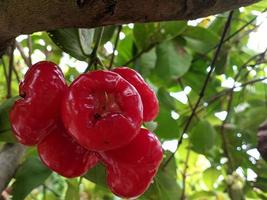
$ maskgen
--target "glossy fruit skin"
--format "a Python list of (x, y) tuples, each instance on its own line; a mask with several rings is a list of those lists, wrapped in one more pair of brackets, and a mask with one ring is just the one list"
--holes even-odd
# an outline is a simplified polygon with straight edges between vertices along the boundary
[(72, 178), (84, 175), (87, 171), (96, 165), (98, 161), (98, 158), (94, 152), (89, 151), (78, 144), (74, 140), (66, 131), (62, 123), (58, 122), (53, 130), (37, 145), (39, 156), (45, 165), (52, 170), (63, 176), (68, 178)]
[(143, 118), (143, 109), (141, 99), (136, 89), (118, 74), (110, 71), (99, 70), (80, 75), (70, 86), (68, 91), (63, 99), (62, 108), (62, 117), (64, 124), (68, 131), (77, 141), (81, 145), (90, 150), (97, 151), (103, 151), (117, 148), (127, 144), (138, 134)]
[(112, 70), (115, 72), (119, 74), (120, 75), (134, 86), (137, 90), (141, 97), (143, 105), (143, 120), (146, 122), (154, 120), (157, 116), (159, 111), (159, 103), (157, 97), (155, 93), (152, 89), (145, 81), (139, 73), (134, 70), (127, 67), (119, 67)]
[(160, 143), (156, 136), (152, 133), (145, 129), (141, 129), (139, 134), (134, 138), (130, 144), (121, 148), (99, 153), (101, 159), (104, 164), (107, 168), (107, 181), (108, 185), (113, 193), (121, 197), (126, 198), (135, 198), (139, 196), (145, 192), (151, 183), (158, 169), (163, 157), (163, 151)]
[(55, 64), (51, 62), (44, 61), (36, 64), (31, 67), (27, 72), (23, 81), (20, 83), (19, 90), (20, 95), (22, 98), (16, 101), (12, 108), (10, 114), (10, 118), (11, 126), (15, 135), (19, 142), (25, 145), (34, 145), (38, 143), (44, 136), (48, 134), (51, 128), (54, 124), (56, 120), (60, 117), (60, 111), (61, 99), (63, 94), (67, 88), (63, 75), (59, 68)]

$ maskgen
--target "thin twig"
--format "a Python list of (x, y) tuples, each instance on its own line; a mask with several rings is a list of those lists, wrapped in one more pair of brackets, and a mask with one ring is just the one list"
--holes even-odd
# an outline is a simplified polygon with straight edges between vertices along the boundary
[[(254, 18), (249, 21), (233, 33), (231, 34), (223, 40), (223, 43), (225, 43), (230, 40), (242, 31), (247, 27), (250, 25), (256, 20), (258, 16), (255, 16)], [(200, 58), (201, 58), (208, 53), (214, 50), (218, 47), (219, 44), (216, 44), (216, 45), (207, 51), (208, 52), (202, 53), (204, 54), (200, 56), (195, 58), (192, 62), (194, 62)], [(267, 8), (262, 11), (261, 12), (261, 13), (265, 13), (267, 10)], [(252, 31), (254, 30), (258, 27), (253, 27), (254, 28), (250, 30)]]
[(236, 82), (241, 75), (242, 70), (246, 68), (249, 63), (257, 58), (258, 58), (255, 62), (255, 64), (249, 66), (253, 69), (254, 68), (263, 61), (265, 56), (267, 52), (267, 48), (261, 53), (257, 54), (253, 56), (246, 62), (241, 66), (238, 72), (234, 78), (234, 82), (235, 80)]
[(44, 184), (43, 186), (48, 190), (53, 193), (56, 197), (60, 197), (61, 195), (51, 188)]
[(89, 57), (90, 60), (89, 61), (88, 67), (86, 68), (85, 72), (88, 72), (93, 64), (99, 63), (99, 60), (97, 56), (97, 52), (101, 42), (102, 36), (104, 31), (104, 27), (101, 27), (100, 30), (99, 34), (96, 40), (96, 43), (92, 52)]
[(32, 45), (32, 40), (31, 35), (28, 35), (27, 42), (28, 47), (29, 51), (28, 61), (29, 65), (29, 67), (32, 66), (32, 52), (33, 54)]
[(44, 184), (43, 186), (43, 195), (42, 200), (46, 200), (46, 188)]
[(4, 75), (7, 83), (8, 77), (7, 72), (7, 68), (5, 64), (3, 57), (1, 60), (2, 62), (4, 74)]
[(234, 92), (233, 91), (234, 89), (232, 88), (229, 95), (229, 98), (227, 106), (227, 114), (225, 119), (223, 120), (220, 131), (221, 132), (222, 142), (222, 146), (224, 153), (227, 158), (229, 162), (228, 161), (229, 169), (229, 173), (232, 173), (234, 169), (233, 165), (232, 158), (228, 150), (228, 143), (227, 139), (225, 135), (225, 125), (227, 122), (230, 116), (230, 114), (232, 106)]
[(19, 85), (20, 82), (20, 79), (18, 73), (18, 72), (15, 66), (13, 67), (13, 71), (15, 75), (16, 79)]
[(7, 87), (7, 98), (10, 98), (12, 95), (12, 86), (11, 88), (12, 81), (12, 77), (14, 65), (14, 51), (15, 45), (13, 44), (15, 43), (11, 44), (9, 51), (9, 65), (8, 72)]
[(20, 43), (16, 41), (15, 43), (16, 47), (20, 53), (20, 54), (24, 61), (27, 66), (30, 67), (31, 65), (29, 61), (29, 59), (25, 54), (23, 49)]
[[(207, 101), (208, 105), (211, 105), (212, 104), (222, 97), (225, 97), (223, 96), (230, 94), (228, 93), (232, 91), (232, 88), (228, 89), (226, 89), (220, 92), (216, 95), (212, 97), (208, 100)], [(266, 80), (267, 80), (267, 77), (262, 77), (264, 78), (255, 79), (244, 83), (239, 86), (234, 86), (234, 89), (238, 88), (242, 88), (248, 86), (248, 85), (252, 85), (258, 82), (260, 82)], [(199, 113), (203, 111), (205, 107), (202, 107), (197, 110), (197, 113)]]
[(154, 43), (150, 45), (149, 46), (138, 53), (132, 58), (123, 65), (124, 66), (128, 66), (128, 65), (136, 60), (142, 56), (142, 55), (150, 50), (155, 47), (158, 43)]
[(182, 173), (182, 189), (181, 198), (179, 199), (183, 200), (186, 199), (186, 195), (185, 197), (186, 191), (186, 187), (187, 171), (189, 166), (188, 165), (189, 160), (190, 156), (191, 149), (188, 146), (188, 149), (186, 155), (185, 165)]
[[(187, 100), (188, 100), (188, 104), (191, 110), (192, 112), (193, 110), (193, 105), (190, 99), (189, 98), (188, 94), (186, 94)], [(178, 80), (178, 82), (182, 90), (184, 90), (184, 88), (185, 88), (183, 83), (180, 77)], [(197, 114), (196, 117), (198, 118)]]
[(120, 25), (119, 24), (117, 33), (114, 46), (113, 51), (110, 62), (108, 69), (110, 70), (112, 67), (114, 61), (116, 49), (117, 49), (119, 38), (119, 36), (122, 30), (122, 25)]
[[(241, 75), (243, 70), (247, 67), (250, 62), (256, 60), (254, 59), (258, 58), (255, 63), (256, 64), (250, 65), (249, 65), (252, 69), (257, 65), (263, 62), (260, 62), (263, 60), (267, 52), (267, 48), (262, 52), (258, 54), (252, 56), (239, 67), (239, 70), (237, 74), (235, 75), (234, 79), (235, 83)], [(215, 102), (222, 97), (223, 97), (228, 94), (230, 90), (228, 89), (226, 89), (222, 91), (217, 93), (216, 95), (211, 97), (210, 99), (206, 101), (209, 104), (211, 104)], [(198, 110), (197, 113), (198, 113), (205, 109), (205, 106), (202, 105)], [(191, 112), (191, 110), (187, 110), (185, 113)]]
[(199, 97), (188, 120), (180, 137), (179, 138), (178, 142), (177, 147), (174, 153), (172, 153), (165, 163), (164, 166), (166, 166), (174, 156), (175, 154), (178, 150), (183, 141), (183, 137), (186, 132), (187, 132), (190, 125), (196, 112), (199, 105), (203, 97), (204, 97), (207, 86), (213, 72), (215, 68), (215, 64), (219, 55), (224, 40), (227, 32), (231, 24), (232, 17), (233, 15), (233, 11), (231, 11), (229, 15), (226, 23), (221, 37), (220, 42), (214, 56), (210, 65), (210, 69), (208, 73), (202, 88), (199, 94)]
[[(258, 16), (255, 16), (255, 17), (241, 27), (233, 33), (230, 35), (223, 41), (224, 43), (230, 40), (243, 30), (250, 25), (256, 20)], [(265, 9), (260, 13), (263, 13), (267, 11), (267, 7), (266, 9)], [(215, 49), (217, 46), (216, 44), (216, 46)]]

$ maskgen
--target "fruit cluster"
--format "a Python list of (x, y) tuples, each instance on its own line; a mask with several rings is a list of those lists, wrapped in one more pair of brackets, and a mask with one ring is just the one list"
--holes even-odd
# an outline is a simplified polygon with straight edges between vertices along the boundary
[(117, 68), (112, 71), (104, 70), (93, 71), (81, 75), (68, 87), (62, 73), (54, 63), (43, 61), (34, 65), (29, 69), (19, 87), (21, 99), (16, 101), (10, 113), (11, 126), (15, 135), (19, 142), (25, 145), (37, 145), (39, 155), (44, 164), (54, 171), (65, 177), (76, 177), (84, 174), (99, 162), (106, 166), (107, 174), (107, 183), (113, 193), (122, 197), (130, 198), (139, 196), (148, 188), (159, 167), (163, 154), (160, 142), (154, 134), (145, 129), (141, 128), (142, 123), (154, 119), (157, 115), (159, 107), (156, 95), (140, 75), (134, 70), (124, 67)]

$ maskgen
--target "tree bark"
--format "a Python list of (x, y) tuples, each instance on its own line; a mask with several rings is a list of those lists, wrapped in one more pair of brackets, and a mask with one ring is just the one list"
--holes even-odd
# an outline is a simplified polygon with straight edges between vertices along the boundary
[(243, 6), (249, 5), (259, 0), (126, 0), (74, 0), (70, 1), (58, 0), (0, 0), (0, 55), (3, 50), (11, 39), (21, 34), (27, 34), (40, 31), (71, 27), (83, 27), (89, 28), (114, 24), (121, 24), (139, 22), (149, 22), (175, 20), (183, 20), (194, 19), (234, 9)]
[(24, 153), (25, 149), (25, 147), (19, 144), (6, 144), (0, 153), (0, 168), (1, 166), (0, 175), (0, 197), (2, 192), (3, 191), (11, 179), (13, 177), (16, 170), (19, 165), (21, 158)]

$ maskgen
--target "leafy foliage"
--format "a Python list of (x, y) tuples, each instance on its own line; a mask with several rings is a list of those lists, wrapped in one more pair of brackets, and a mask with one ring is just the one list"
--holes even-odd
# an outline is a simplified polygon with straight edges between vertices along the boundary
[(51, 171), (45, 167), (37, 157), (30, 157), (25, 161), (24, 161), (19, 169), (16, 174), (15, 178), (16, 180), (13, 185), (13, 190), (12, 192), (13, 196), (13, 200), (19, 200), (23, 199), (35, 188), (43, 183), (48, 177), (51, 173)]

